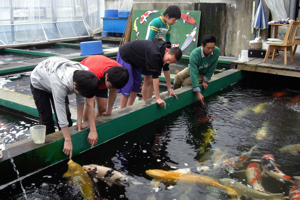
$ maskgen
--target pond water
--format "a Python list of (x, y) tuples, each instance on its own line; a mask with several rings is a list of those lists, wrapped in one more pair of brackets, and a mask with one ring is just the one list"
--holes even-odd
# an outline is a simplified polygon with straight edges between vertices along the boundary
[(66, 55), (71, 54), (79, 53), (81, 52), (80, 48), (74, 47), (65, 46), (61, 45), (48, 45), (46, 46), (42, 45), (40, 46), (36, 46), (25, 49), (23, 50), (29, 50), (44, 53), (50, 53)]
[(39, 58), (39, 56), (35, 56), (22, 54), (8, 53), (1, 53), (0, 56), (0, 65), (14, 62), (30, 60), (35, 58)]
[[(211, 187), (191, 183), (187, 184), (179, 182), (176, 184), (160, 183), (156, 191), (151, 184), (152, 179), (144, 171), (151, 169), (171, 170), (190, 167), (192, 171), (201, 164), (207, 165), (213, 161), (202, 162), (203, 155), (210, 152), (217, 147), (226, 155), (222, 158), (239, 156), (250, 150), (253, 146), (257, 147), (243, 166), (235, 167), (233, 172), (222, 168), (213, 171), (207, 175), (217, 180), (221, 178), (231, 178), (241, 182), (246, 185), (247, 179), (244, 171), (252, 159), (261, 159), (264, 154), (273, 154), (281, 171), (290, 176), (300, 176), (300, 157), (286, 152), (279, 151), (280, 148), (286, 145), (300, 143), (299, 132), (300, 125), (299, 121), (300, 117), (299, 100), (300, 88), (297, 84), (298, 79), (252, 74), (254, 75), (215, 94), (205, 98), (205, 106), (197, 102), (156, 121), (124, 135), (93, 149), (73, 157), (73, 161), (81, 165), (95, 164), (109, 167), (119, 171), (143, 184), (140, 185), (132, 185), (125, 187), (115, 185), (111, 187), (100, 180), (96, 183), (98, 199), (165, 199), (231, 199), (225, 192)], [(67, 170), (67, 160), (26, 177), (22, 181), (28, 199), (64, 199), (82, 199), (81, 195), (69, 186), (62, 177)], [(291, 183), (282, 183), (271, 177), (263, 177), (262, 185), (266, 191), (274, 193), (283, 193), (287, 196)], [(25, 199), (20, 184), (16, 182), (5, 186), (1, 186), (0, 197), (6, 196), (6, 199)], [(256, 139), (257, 133), (263, 126), (266, 134), (261, 140)], [(214, 135), (209, 134), (214, 129)]]
[(29, 116), (27, 116), (18, 112), (10, 110), (4, 107), (0, 106), (0, 144), (1, 142), (7, 145), (22, 140), (26, 139), (30, 137), (30, 134), (29, 127), (38, 124), (38, 120), (36, 118)]

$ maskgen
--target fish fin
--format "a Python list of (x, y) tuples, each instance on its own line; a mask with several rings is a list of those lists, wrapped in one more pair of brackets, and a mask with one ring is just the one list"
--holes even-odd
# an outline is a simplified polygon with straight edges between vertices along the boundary
[(158, 185), (159, 185), (161, 181), (156, 179), (152, 179), (151, 183), (149, 184), (154, 187), (158, 187)]
[(67, 172), (63, 174), (63, 177), (68, 178), (66, 177), (70, 177), (70, 173), (68, 172)]
[(294, 150), (294, 151), (289, 152), (293, 155), (298, 155), (298, 150)]
[(107, 185), (110, 185), (108, 186), (112, 187), (113, 183), (109, 182), (106, 181)]
[(249, 161), (253, 162), (257, 162), (261, 163), (261, 160), (257, 159), (252, 159)]
[(230, 187), (226, 186), (225, 187), (225, 188), (227, 192), (228, 195), (233, 199), (239, 199), (240, 198), (236, 191)]
[(284, 198), (283, 195), (284, 197), (283, 193), (270, 193), (268, 194), (274, 198), (271, 199), (283, 199)]

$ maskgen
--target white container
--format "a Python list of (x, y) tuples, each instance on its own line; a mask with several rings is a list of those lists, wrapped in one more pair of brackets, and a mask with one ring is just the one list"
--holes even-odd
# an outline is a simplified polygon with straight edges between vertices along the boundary
[(248, 62), (249, 61), (248, 56), (248, 50), (242, 50), (240, 59), (238, 60), (241, 62)]
[(41, 144), (45, 143), (46, 130), (46, 126), (44, 125), (37, 125), (30, 127), (31, 138), (32, 137), (33, 139), (35, 144)]

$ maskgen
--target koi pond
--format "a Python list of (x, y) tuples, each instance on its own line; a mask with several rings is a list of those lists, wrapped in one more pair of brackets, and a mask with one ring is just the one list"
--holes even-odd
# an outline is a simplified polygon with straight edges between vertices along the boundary
[[(225, 178), (229, 178), (242, 183), (249, 188), (248, 178), (245, 171), (251, 162), (262, 164), (258, 161), (266, 154), (272, 154), (279, 169), (288, 176), (300, 176), (300, 157), (287, 151), (278, 150), (286, 145), (299, 144), (300, 94), (299, 80), (294, 78), (287, 78), (270, 75), (263, 75), (255, 73), (249, 73), (250, 75), (242, 81), (212, 95), (205, 98), (205, 104), (195, 103), (158, 120), (81, 154), (74, 156), (72, 160), (82, 166), (91, 164), (102, 165), (118, 171), (136, 181), (126, 186), (120, 186), (115, 184), (111, 186), (101, 180), (94, 182), (94, 193), (97, 199), (126, 199), (130, 200), (143, 199), (231, 199), (226, 190), (215, 186), (209, 186), (201, 179), (196, 181), (188, 179), (176, 183), (164, 182), (154, 182), (151, 177), (146, 174), (146, 170), (157, 169), (168, 171), (187, 168), (198, 177), (203, 173), (212, 182)], [(19, 200), (48, 199), (83, 199), (81, 192), (73, 185), (68, 185), (63, 175), (68, 171), (68, 161), (64, 161), (0, 187), (0, 198)], [(261, 184), (265, 191), (272, 193), (280, 193), (285, 196), (289, 196), (289, 190), (292, 184), (286, 181), (284, 183), (270, 176), (262, 177)], [(222, 165), (204, 172), (200, 172), (196, 168), (227, 161), (236, 157), (241, 158), (233, 165)], [(23, 166), (15, 166), (16, 170)]]

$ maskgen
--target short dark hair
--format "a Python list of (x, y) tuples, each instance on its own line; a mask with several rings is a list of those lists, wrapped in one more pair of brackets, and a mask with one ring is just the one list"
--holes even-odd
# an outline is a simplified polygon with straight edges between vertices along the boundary
[(176, 60), (179, 61), (181, 59), (182, 55), (182, 50), (178, 47), (173, 47), (171, 48), (170, 49), (169, 54), (174, 55), (175, 55)]
[(210, 34), (211, 35), (205, 35), (202, 39), (202, 43), (204, 47), (205, 47), (207, 43), (215, 43), (216, 45), (216, 37), (214, 35)]
[(89, 71), (83, 70), (75, 70), (73, 76), (73, 80), (76, 84), (75, 88), (80, 94), (81, 95), (87, 98), (91, 98), (95, 96), (98, 90), (100, 82), (99, 81), (99, 80), (95, 74), (95, 73)]
[(166, 10), (165, 9), (163, 16), (164, 14), (164, 16), (168, 14), (169, 18), (173, 18), (180, 19), (181, 17), (181, 12), (179, 7), (175, 5), (170, 5), (172, 6), (168, 6)]
[(108, 80), (112, 85), (112, 87), (119, 89), (123, 88), (125, 86), (129, 79), (129, 74), (127, 69), (121, 66), (113, 66), (104, 72), (108, 74), (107, 78), (107, 82)]

